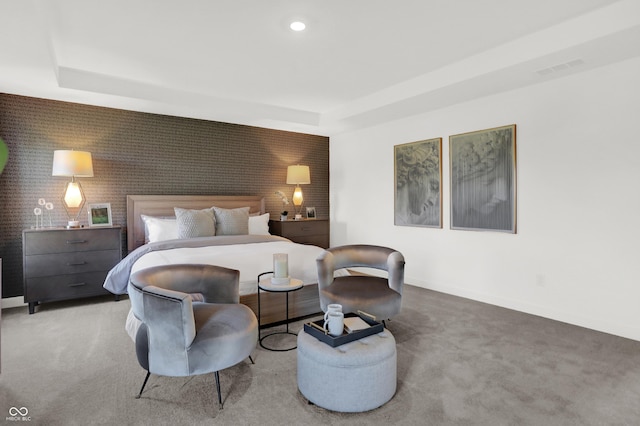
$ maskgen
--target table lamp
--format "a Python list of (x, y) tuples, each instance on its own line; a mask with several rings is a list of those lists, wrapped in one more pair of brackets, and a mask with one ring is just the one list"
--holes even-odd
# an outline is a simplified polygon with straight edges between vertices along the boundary
[(296, 210), (295, 219), (297, 220), (302, 218), (301, 212), (303, 201), (303, 195), (300, 186), (302, 184), (310, 184), (310, 171), (309, 166), (303, 165), (291, 165), (293, 166), (288, 166), (286, 183), (296, 185), (293, 195), (292, 200)]

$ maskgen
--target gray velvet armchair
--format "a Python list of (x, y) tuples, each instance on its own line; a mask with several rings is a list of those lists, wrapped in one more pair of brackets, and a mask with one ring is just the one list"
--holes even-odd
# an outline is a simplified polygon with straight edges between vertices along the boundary
[(153, 267), (131, 274), (129, 285), (129, 294), (134, 315), (142, 322), (136, 336), (136, 352), (139, 364), (148, 372), (137, 397), (140, 397), (151, 373), (166, 376), (190, 376), (214, 372), (219, 405), (222, 409), (219, 371), (234, 365), (249, 357), (256, 346), (258, 335), (258, 324), (255, 315), (251, 309), (239, 303), (239, 271), (211, 265), (184, 264)]
[[(333, 303), (342, 304), (344, 313), (362, 311), (373, 315), (380, 320), (391, 318), (400, 312), (402, 300), (402, 290), (404, 283), (404, 258), (401, 253), (391, 248), (369, 245), (347, 245), (327, 249), (317, 258), (318, 284), (320, 302), (322, 310), (326, 312), (327, 305)], [(367, 267), (387, 271), (386, 278), (369, 275), (354, 275), (334, 277), (334, 272), (340, 268)]]

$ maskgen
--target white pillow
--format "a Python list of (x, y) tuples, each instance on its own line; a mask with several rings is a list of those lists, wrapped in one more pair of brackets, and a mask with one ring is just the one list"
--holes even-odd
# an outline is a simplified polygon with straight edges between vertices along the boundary
[[(174, 239), (178, 239), (178, 229), (176, 217), (159, 217), (140, 215), (145, 225), (145, 243)], [(248, 219), (248, 231), (250, 235), (270, 235), (268, 222), (270, 218), (270, 214), (266, 213), (262, 215), (251, 215)]]
[(248, 231), (250, 235), (270, 235), (269, 230), (268, 222), (270, 217), (269, 213), (265, 213), (265, 214), (257, 216), (249, 216), (248, 223)]
[(174, 239), (178, 239), (178, 233), (177, 222), (175, 218), (155, 217), (152, 216), (140, 215), (145, 225), (145, 243)]

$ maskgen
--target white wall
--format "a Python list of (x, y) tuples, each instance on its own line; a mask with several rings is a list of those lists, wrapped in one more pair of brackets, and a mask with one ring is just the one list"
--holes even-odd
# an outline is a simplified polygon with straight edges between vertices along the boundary
[[(367, 243), (391, 246), (404, 253), (406, 260), (406, 283), (490, 303), (634, 339), (640, 340), (640, 155), (640, 57), (627, 61), (417, 116), (359, 131), (332, 137), (330, 143), (331, 245)], [(517, 127), (517, 234), (449, 230), (449, 135), (516, 123)], [(443, 229), (393, 226), (394, 197), (393, 145), (435, 137), (443, 137)]]

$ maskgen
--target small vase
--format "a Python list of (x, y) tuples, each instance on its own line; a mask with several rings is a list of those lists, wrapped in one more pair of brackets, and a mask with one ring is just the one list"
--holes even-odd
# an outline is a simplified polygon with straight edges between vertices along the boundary
[(281, 214), (280, 219), (282, 221), (287, 221), (288, 216), (286, 215)]

